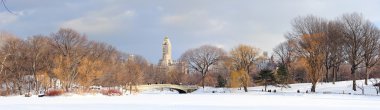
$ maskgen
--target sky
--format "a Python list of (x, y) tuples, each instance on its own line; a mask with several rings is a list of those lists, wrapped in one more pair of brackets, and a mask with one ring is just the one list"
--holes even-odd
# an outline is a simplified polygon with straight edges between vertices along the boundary
[(9, 13), (3, 6), (0, 6), (0, 31), (6, 31), (14, 34), (24, 39), (33, 35), (41, 34), (46, 35), (56, 32), (61, 28), (72, 28), (79, 32), (87, 35), (88, 39), (107, 43), (115, 47), (122, 52), (136, 54), (143, 56), (152, 63), (157, 63), (161, 57), (161, 45), (165, 36), (170, 38), (172, 46), (173, 59), (177, 59), (187, 50), (191, 48), (196, 48), (204, 44), (213, 45), (222, 48), (228, 51), (240, 44), (246, 44), (259, 48), (263, 51), (267, 51), (270, 54), (273, 48), (280, 43), (285, 41), (284, 34), (292, 30), (290, 23), (295, 17), (302, 16), (313, 15), (330, 19), (335, 19), (343, 14), (356, 12), (361, 14), (368, 19), (380, 27), (380, 0), (273, 0), (5, 0), (6, 6), (16, 14)]

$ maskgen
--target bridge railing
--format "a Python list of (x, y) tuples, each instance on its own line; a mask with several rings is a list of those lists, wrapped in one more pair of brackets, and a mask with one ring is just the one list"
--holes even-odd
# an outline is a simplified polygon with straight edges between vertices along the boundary
[(138, 85), (134, 87), (131, 88), (134, 89), (138, 89), (134, 91), (142, 91), (154, 89), (158, 89), (167, 88), (179, 90), (186, 91), (184, 92), (188, 93), (192, 92), (198, 89), (199, 87), (195, 85), (182, 85), (166, 84), (152, 84), (148, 85)]

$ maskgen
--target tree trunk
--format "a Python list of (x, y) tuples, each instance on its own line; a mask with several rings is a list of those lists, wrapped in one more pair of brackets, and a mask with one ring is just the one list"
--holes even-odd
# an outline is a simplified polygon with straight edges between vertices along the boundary
[[(13, 87), (10, 87), (11, 91), (10, 93), (11, 95), (16, 94), (17, 94), (17, 87), (14, 87), (17, 85), (12, 86), (14, 85), (11, 86)], [(12, 85), (13, 84), (15, 84), (15, 81), (12, 81)]]
[(368, 69), (371, 69), (367, 67), (366, 66), (365, 73), (366, 77), (365, 78), (365, 83), (364, 81), (365, 85), (368, 85), (369, 74)]
[(336, 73), (335, 80), (336, 81), (338, 81), (338, 79), (340, 68), (338, 65), (336, 68), (336, 72), (335, 75)]
[(335, 84), (337, 75), (337, 72), (336, 67), (333, 67), (333, 72), (332, 70), (333, 74), (333, 84)]
[(132, 94), (132, 85), (133, 84), (129, 83), (130, 90), (130, 94)]
[(6, 91), (6, 96), (10, 95), (10, 89), (7, 78), (5, 81)]
[(353, 83), (352, 88), (355, 92), (356, 90), (356, 74), (355, 73), (356, 67), (353, 65), (351, 68), (351, 72)]
[(244, 91), (247, 92), (248, 92), (247, 86), (244, 86)]
[[(327, 84), (328, 80), (329, 68), (328, 62), (326, 61), (324, 65), (326, 70), (325, 76), (324, 78), (322, 74), (322, 78), (321, 76), (322, 79), (322, 82), (326, 82)], [(328, 55), (327, 57), (327, 53), (325, 57), (326, 57), (327, 60)]]
[[(325, 79), (324, 74), (320, 74), (320, 81), (323, 82), (325, 82)], [(322, 84), (324, 83), (320, 83)]]
[(23, 94), (22, 89), (22, 85), (18, 84), (18, 87), (19, 95), (22, 95)]
[(265, 91), (266, 93), (267, 89), (267, 84), (265, 84), (264, 92)]
[(286, 70), (288, 74), (287, 79), (288, 80), (287, 83), (292, 83), (289, 81), (294, 81), (295, 77), (294, 79), (294, 75), (291, 70), (291, 67), (287, 62), (286, 67), (287, 69)]
[(32, 67), (32, 71), (34, 79), (34, 81), (33, 81), (35, 85), (34, 84), (35, 90), (35, 94), (38, 95), (39, 93), (40, 85), (39, 87), (37, 75), (36, 63), (34, 60)]
[(312, 82), (311, 92), (316, 92), (316, 89), (315, 91), (316, 87), (316, 82)]
[(69, 84), (65, 84), (65, 88), (64, 86), (65, 90), (65, 92), (70, 92), (69, 89), (70, 89), (70, 85)]
[(353, 86), (352, 87), (354, 88), (352, 88), (355, 92), (356, 90), (356, 74), (354, 74), (356, 73), (352, 74), (353, 78)]
[(204, 85), (205, 79), (205, 75), (203, 75), (202, 78), (202, 84), (203, 90), (205, 87), (205, 83)]
[(329, 75), (329, 70), (330, 69), (326, 68), (325, 81), (326, 83), (329, 82), (329, 78), (328, 73)]

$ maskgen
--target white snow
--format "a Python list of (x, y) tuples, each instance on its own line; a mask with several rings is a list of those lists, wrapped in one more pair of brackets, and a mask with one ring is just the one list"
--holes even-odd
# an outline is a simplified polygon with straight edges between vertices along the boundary
[[(327, 91), (340, 93), (338, 92), (346, 89), (348, 93), (350, 88), (349, 84), (350, 80), (346, 82), (339, 82), (335, 85), (329, 84), (318, 84), (317, 89), (320, 93), (309, 94), (303, 93), (295, 93), (299, 89), (304, 91), (309, 89), (311, 85), (307, 83), (301, 84), (291, 84), (292, 88), (284, 89), (281, 92), (280, 88), (272, 87), (268, 87), (271, 89), (278, 89), (277, 93), (260, 92), (263, 87), (251, 87), (249, 93), (242, 92), (242, 90), (221, 88), (215, 88), (207, 87), (204, 89), (200, 89), (190, 94), (177, 94), (174, 92), (167, 89), (146, 91), (140, 94), (119, 96), (87, 95), (83, 96), (79, 95), (52, 97), (44, 97), (40, 98), (35, 96), (31, 97), (14, 96), (6, 97), (0, 97), (0, 110), (249, 110), (256, 109), (260, 110), (264, 109), (269, 110), (376, 110), (380, 109), (380, 96), (372, 95), (327, 94), (323, 94), (323, 92)], [(372, 94), (369, 85), (368, 87), (368, 94)]]
[[(357, 85), (357, 91), (353, 91), (352, 88), (352, 81), (344, 81), (336, 82), (335, 84), (331, 83), (317, 83), (316, 90), (317, 93), (334, 94), (350, 94), (348, 93), (355, 94), (362, 94), (362, 89), (359, 88), (364, 88), (364, 94), (367, 95), (377, 95), (376, 89), (373, 85), (373, 84), (370, 80), (374, 80), (372, 79), (371, 79), (368, 81), (368, 85), (364, 85), (364, 80), (358, 80), (356, 81)], [(278, 92), (294, 93), (298, 91), (296, 90), (300, 90), (302, 92), (310, 91), (311, 85), (311, 83), (300, 83), (296, 84), (292, 84), (288, 85), (292, 88), (285, 88), (270, 86), (267, 87), (267, 90), (275, 90)], [(249, 90), (256, 91), (260, 91), (265, 88), (263, 86), (259, 86), (257, 87), (253, 87), (249, 88)]]

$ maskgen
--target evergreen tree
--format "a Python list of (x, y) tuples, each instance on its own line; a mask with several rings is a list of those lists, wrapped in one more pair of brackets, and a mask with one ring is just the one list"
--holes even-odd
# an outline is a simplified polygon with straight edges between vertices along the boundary
[(278, 66), (277, 72), (277, 76), (276, 74), (278, 81), (278, 83), (281, 84), (287, 85), (288, 83), (288, 79), (289, 73), (288, 75), (287, 69), (285, 65), (280, 63)]
[(267, 86), (270, 85), (276, 84), (276, 79), (274, 75), (274, 72), (272, 70), (268, 69), (262, 69), (259, 74), (258, 81), (258, 82), (263, 84), (265, 86), (265, 90), (264, 88), (265, 92), (267, 90)]
[(218, 84), (217, 87), (225, 87), (226, 83), (226, 79), (221, 75), (218, 75), (217, 80)]

